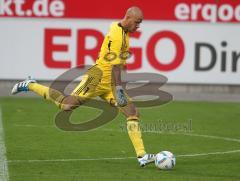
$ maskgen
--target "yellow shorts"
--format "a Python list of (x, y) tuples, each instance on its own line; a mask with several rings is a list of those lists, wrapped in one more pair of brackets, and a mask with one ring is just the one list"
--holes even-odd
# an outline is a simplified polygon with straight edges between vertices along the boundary
[[(115, 86), (112, 86), (111, 83), (103, 83), (101, 82), (102, 72), (97, 66), (92, 66), (83, 77), (82, 81), (79, 84), (74, 90), (72, 93), (72, 95), (80, 96), (82, 98), (86, 100), (99, 96), (102, 99), (108, 102), (109, 104), (114, 105), (116, 104), (115, 91)], [(129, 101), (131, 100), (127, 94), (125, 93)]]

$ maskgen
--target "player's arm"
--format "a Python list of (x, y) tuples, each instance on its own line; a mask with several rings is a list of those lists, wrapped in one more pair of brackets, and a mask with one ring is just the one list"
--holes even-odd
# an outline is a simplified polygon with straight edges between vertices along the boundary
[(118, 106), (120, 106), (122, 107), (127, 105), (127, 99), (124, 93), (124, 90), (122, 86), (121, 77), (121, 71), (122, 67), (125, 63), (125, 60), (121, 59), (120, 56), (121, 51), (122, 47), (122, 40), (123, 36), (122, 31), (118, 30), (120, 29), (113, 26), (111, 26), (110, 31), (108, 35), (109, 41), (108, 46), (109, 52), (114, 54), (116, 55), (115, 59), (110, 62), (112, 66), (112, 73), (113, 77), (112, 77), (114, 84), (115, 82), (116, 90), (116, 99)]
[(121, 66), (119, 65), (113, 65), (113, 77), (115, 85), (116, 86), (121, 86), (122, 85), (121, 78)]
[(124, 90), (122, 86), (121, 75), (121, 65), (114, 65), (113, 68), (113, 77), (116, 88), (116, 99), (119, 106), (123, 107), (127, 105), (127, 99), (125, 95)]

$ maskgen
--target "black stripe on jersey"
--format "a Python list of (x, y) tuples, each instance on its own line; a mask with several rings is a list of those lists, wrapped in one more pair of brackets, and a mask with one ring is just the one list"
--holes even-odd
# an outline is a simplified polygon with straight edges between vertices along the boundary
[(122, 27), (122, 40), (121, 51), (124, 51), (126, 46), (126, 33), (123, 29)]
[(124, 31), (124, 29), (120, 22), (119, 21), (118, 26), (121, 27), (122, 31), (122, 40), (121, 51), (124, 51), (126, 44), (126, 35), (127, 31)]
[(112, 41), (110, 39), (108, 45), (109, 52), (110, 52), (111, 46)]
[(124, 37), (124, 32), (122, 28), (122, 38), (121, 51), (123, 50)]
[(84, 95), (88, 92), (90, 88), (88, 86), (84, 92), (83, 91), (83, 95)]
[(124, 45), (123, 49), (125, 50), (126, 44), (126, 33), (124, 31)]
[(91, 83), (91, 82), (93, 79), (93, 77), (90, 77), (79, 89), (74, 93), (79, 94), (83, 91), (82, 90), (86, 88), (89, 83)]
[(91, 83), (94, 78), (95, 77), (90, 77), (75, 93), (78, 94), (80, 94), (82, 90), (86, 88), (88, 85), (89, 84)]

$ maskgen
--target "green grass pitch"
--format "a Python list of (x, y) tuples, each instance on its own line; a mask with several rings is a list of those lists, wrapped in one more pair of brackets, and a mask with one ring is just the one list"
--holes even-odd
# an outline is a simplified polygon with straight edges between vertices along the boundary
[[(147, 152), (156, 153), (166, 149), (176, 154), (177, 163), (175, 168), (170, 171), (162, 171), (157, 169), (153, 164), (141, 169), (136, 160), (134, 151), (127, 134), (124, 128), (125, 118), (120, 114), (111, 122), (97, 129), (86, 132), (69, 132), (63, 131), (56, 127), (54, 121), (54, 117), (58, 111), (56, 107), (50, 103), (38, 98), (1, 98), (0, 101), (5, 138), (5, 144), (7, 152), (8, 168), (10, 181), (69, 181), (102, 180), (106, 181), (111, 180), (129, 180), (133, 181), (148, 180), (154, 181), (162, 180), (191, 181), (200, 180), (204, 181), (209, 180), (227, 181), (240, 180), (240, 103), (232, 103), (194, 102), (185, 102), (173, 101), (162, 106), (140, 109), (141, 120), (144, 131), (143, 136)], [(84, 107), (76, 109), (72, 117), (72, 120), (84, 121), (97, 115), (100, 111)], [(158, 124), (158, 127), (154, 129), (148, 125), (155, 125)]]

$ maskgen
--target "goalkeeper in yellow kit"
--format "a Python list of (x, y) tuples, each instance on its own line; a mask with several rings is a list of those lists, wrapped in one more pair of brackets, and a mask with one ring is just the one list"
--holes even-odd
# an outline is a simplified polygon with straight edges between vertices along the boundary
[[(12, 88), (12, 95), (24, 91), (30, 91), (34, 92), (48, 100), (52, 101), (60, 108), (65, 111), (69, 111), (78, 107), (91, 98), (98, 96), (112, 105), (118, 106), (126, 117), (127, 121), (127, 127), (128, 133), (134, 147), (140, 166), (144, 166), (154, 161), (154, 154), (147, 154), (144, 147), (139, 124), (139, 115), (135, 106), (125, 92), (121, 84), (121, 71), (126, 63), (126, 54), (128, 54), (129, 46), (129, 32), (135, 32), (138, 28), (143, 19), (143, 12), (137, 7), (132, 7), (127, 10), (124, 18), (119, 22), (113, 22), (110, 27), (108, 34), (106, 36), (102, 45), (100, 53), (95, 65), (90, 68), (84, 76), (82, 80), (72, 93), (72, 96), (65, 96), (58, 91), (37, 83), (34, 79), (28, 79), (18, 83)], [(50, 93), (55, 95), (51, 97)]]

